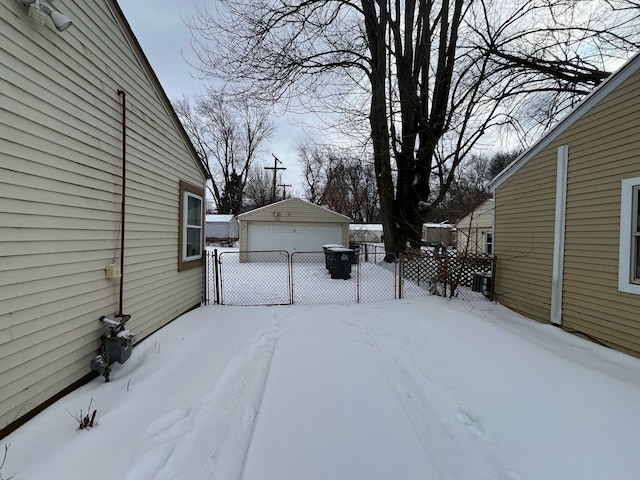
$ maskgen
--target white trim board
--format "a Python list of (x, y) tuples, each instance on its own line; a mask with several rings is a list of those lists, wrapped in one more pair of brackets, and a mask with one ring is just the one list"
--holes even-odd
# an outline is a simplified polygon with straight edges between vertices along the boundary
[(556, 199), (555, 212), (554, 245), (552, 280), (551, 322), (555, 324), (562, 324), (562, 298), (563, 282), (564, 254), (566, 211), (568, 168), (568, 145), (561, 145), (557, 151)]

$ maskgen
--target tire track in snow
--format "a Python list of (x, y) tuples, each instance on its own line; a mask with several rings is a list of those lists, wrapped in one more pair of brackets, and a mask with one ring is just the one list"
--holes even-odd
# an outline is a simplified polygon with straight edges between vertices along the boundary
[(276, 322), (272, 328), (264, 332), (245, 350), (235, 355), (229, 362), (220, 378), (212, 389), (192, 404), (180, 406), (152, 422), (142, 434), (147, 448), (127, 475), (126, 480), (212, 480), (217, 479), (232, 480), (241, 478), (260, 408), (272, 360), (281, 331), (280, 327)]
[[(498, 461), (493, 454), (479, 442), (496, 443), (489, 431), (478, 416), (470, 412), (468, 408), (453, 402), (455, 392), (430, 376), (413, 359), (409, 350), (402, 340), (386, 334), (378, 334), (370, 328), (350, 322), (344, 322), (359, 330), (359, 335), (353, 339), (372, 350), (377, 362), (389, 384), (394, 390), (425, 452), (443, 479), (455, 478), (461, 480), (481, 478), (488, 480), (527, 480), (523, 476), (508, 469)], [(426, 329), (421, 329), (423, 334), (427, 333)], [(423, 337), (422, 340), (425, 344), (427, 339)], [(408, 339), (412, 343), (416, 343), (413, 339)]]
[(263, 334), (258, 341), (254, 343), (249, 354), (239, 367), (234, 368), (230, 378), (237, 378), (239, 372), (241, 376), (234, 385), (230, 397), (225, 401), (227, 395), (223, 390), (229, 390), (229, 385), (222, 385), (220, 395), (213, 395), (212, 406), (221, 404), (222, 409), (218, 413), (222, 435), (218, 435), (216, 441), (210, 448), (212, 453), (196, 478), (200, 480), (211, 480), (218, 479), (225, 480), (240, 479), (244, 470), (248, 453), (260, 410), (273, 356), (276, 347), (279, 334), (279, 328), (275, 331)]

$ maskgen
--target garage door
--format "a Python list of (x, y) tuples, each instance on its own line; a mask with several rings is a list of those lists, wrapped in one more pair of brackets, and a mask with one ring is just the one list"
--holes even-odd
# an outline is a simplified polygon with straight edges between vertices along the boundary
[(322, 245), (333, 243), (334, 244), (342, 244), (341, 224), (309, 224), (287, 223), (249, 223), (247, 249), (251, 251), (286, 250), (290, 253), (299, 252), (315, 252), (322, 251)]

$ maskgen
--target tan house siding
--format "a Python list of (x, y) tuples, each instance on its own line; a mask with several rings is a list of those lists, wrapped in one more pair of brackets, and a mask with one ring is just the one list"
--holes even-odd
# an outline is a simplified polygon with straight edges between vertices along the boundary
[(618, 264), (620, 232), (620, 197), (622, 179), (640, 177), (640, 89), (640, 74), (634, 73), (563, 131), (504, 182), (496, 187), (496, 215), (497, 295), (500, 302), (529, 317), (544, 322), (550, 321), (555, 207), (556, 155), (559, 145), (568, 145), (568, 163), (562, 296), (562, 325), (566, 330), (579, 332), (624, 352), (640, 356), (640, 296), (618, 291)]
[(620, 223), (620, 188), (622, 179), (640, 176), (640, 91), (640, 74), (636, 74), (612, 93), (563, 136), (569, 147), (569, 164), (563, 299), (563, 326), (585, 333), (615, 348), (640, 356), (640, 296), (618, 291), (618, 250)]
[(520, 170), (517, 176), (511, 178), (496, 191), (494, 200), (496, 209), (494, 230), (495, 234), (495, 254), (497, 258), (495, 296), (503, 304), (536, 320), (548, 322), (550, 317), (551, 285), (555, 208), (556, 151), (552, 146)]
[(201, 301), (202, 269), (177, 273), (179, 180), (203, 186), (202, 173), (152, 81), (131, 46), (108, 1), (66, 2), (58, 7), (75, 22), (67, 31), (59, 33), (49, 25), (38, 25), (26, 16), (26, 9), (14, 0), (0, 0), (0, 53), (2, 57), (0, 139), (0, 429), (87, 374), (104, 328), (98, 317), (118, 311), (119, 279), (107, 279), (104, 270), (107, 263), (119, 262), (120, 199), (122, 166), (121, 99), (116, 91), (125, 90), (127, 107), (127, 176), (124, 313), (133, 315), (128, 327), (141, 339)]

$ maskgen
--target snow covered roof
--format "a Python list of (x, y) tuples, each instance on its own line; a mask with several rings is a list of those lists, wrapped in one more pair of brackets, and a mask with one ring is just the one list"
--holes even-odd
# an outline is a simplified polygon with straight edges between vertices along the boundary
[(350, 224), (349, 227), (350, 231), (361, 231), (365, 230), (370, 231), (382, 231), (383, 229), (382, 224)]
[(351, 219), (345, 215), (340, 214), (327, 208), (296, 197), (292, 197), (246, 212), (238, 215), (238, 219), (242, 221), (247, 220), (252, 220), (259, 218), (260, 214), (266, 211), (270, 212), (276, 209), (289, 209), (302, 206), (303, 210), (305, 208), (322, 212), (325, 217), (328, 215), (335, 218), (339, 218), (342, 223), (350, 222)]
[(446, 223), (425, 223), (424, 222), (423, 227), (430, 228), (440, 228), (451, 229), (455, 228), (455, 225), (450, 224)]
[(206, 222), (209, 223), (228, 223), (233, 219), (235, 218), (234, 215), (222, 214), (208, 214), (210, 215), (206, 215)]

